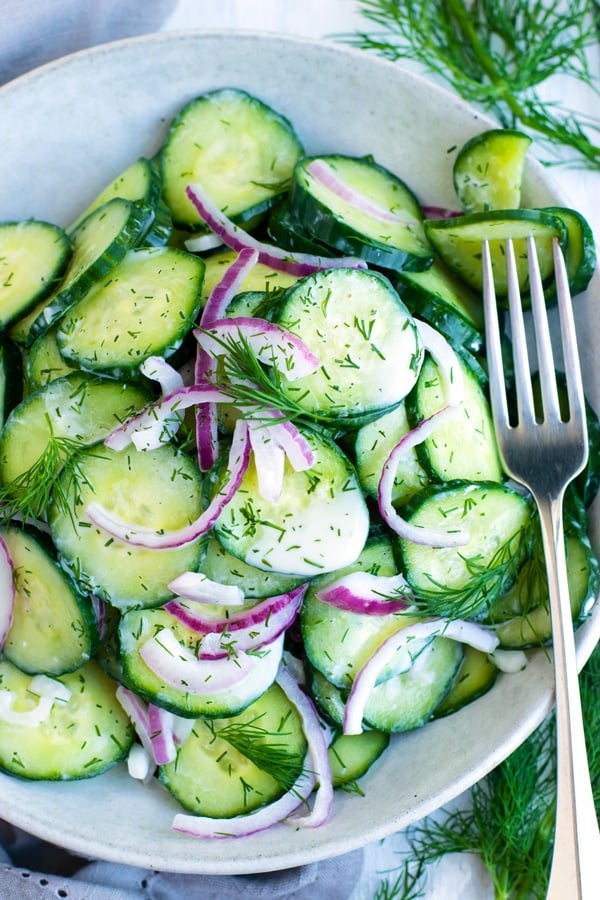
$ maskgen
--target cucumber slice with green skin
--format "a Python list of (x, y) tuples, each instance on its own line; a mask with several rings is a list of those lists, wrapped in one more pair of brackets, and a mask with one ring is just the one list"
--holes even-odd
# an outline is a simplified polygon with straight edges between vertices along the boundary
[[(356, 433), (354, 447), (357, 473), (364, 491), (370, 496), (377, 498), (378, 486), (384, 466), (391, 451), (410, 430), (410, 425), (404, 401), (394, 409), (360, 428)], [(402, 455), (395, 475), (392, 496), (393, 503), (401, 505), (405, 503), (429, 482), (429, 476), (420, 463), (415, 448)]]
[(434, 717), (439, 718), (453, 713), (487, 693), (495, 683), (499, 673), (498, 668), (489, 660), (488, 655), (473, 647), (465, 644), (463, 660), (457, 673), (456, 678), (447, 695), (435, 710)]
[(507, 286), (505, 251), (505, 242), (509, 237), (513, 239), (519, 284), (525, 307), (528, 302), (528, 280), (526, 238), (532, 235), (535, 239), (543, 284), (550, 282), (554, 274), (552, 245), (555, 237), (564, 248), (567, 244), (567, 232), (564, 223), (558, 216), (539, 210), (521, 209), (471, 214), (447, 219), (427, 219), (424, 226), (428, 238), (445, 265), (470, 287), (477, 291), (482, 291), (482, 240), (489, 240), (497, 302), (506, 306)]
[[(216, 681), (210, 684), (210, 679), (217, 676), (216, 671), (207, 678), (207, 693), (194, 691), (189, 685), (190, 673), (179, 684), (167, 683), (147, 665), (142, 654), (144, 646), (154, 640), (160, 647), (170, 636), (182, 647), (182, 655), (189, 654), (196, 660), (202, 635), (188, 628), (163, 608), (131, 610), (121, 617), (118, 630), (120, 651), (119, 656), (125, 683), (145, 700), (187, 718), (233, 716), (244, 710), (259, 697), (274, 683), (281, 659), (283, 636), (264, 646), (257, 653), (245, 655), (246, 671), (244, 679), (230, 686), (217, 686)], [(226, 664), (225, 660), (214, 661), (215, 666)]]
[(319, 256), (329, 257), (335, 255), (336, 251), (329, 246), (315, 239), (294, 214), (287, 203), (281, 203), (270, 213), (267, 229), (269, 236), (276, 245), (297, 252), (307, 253)]
[(122, 611), (135, 607), (153, 607), (165, 602), (173, 596), (167, 584), (182, 572), (196, 570), (201, 557), (202, 545), (200, 540), (175, 549), (155, 550), (132, 546), (109, 538), (107, 534), (91, 525), (84, 510), (94, 500), (127, 521), (165, 530), (177, 530), (197, 518), (202, 512), (201, 477), (191, 458), (170, 444), (151, 451), (115, 452), (106, 447), (94, 446), (78, 454), (76, 473), (62, 473), (59, 486), (70, 502), (69, 508), (55, 502), (50, 506), (49, 517), (52, 538), (65, 568), (72, 573), (82, 587), (108, 601)]
[[(417, 454), (423, 468), (430, 474), (431, 478), (446, 482), (456, 479), (468, 481), (503, 481), (503, 471), (497, 447), (489, 403), (476, 376), (462, 358), (458, 356), (464, 384), (464, 398), (455, 416), (448, 422), (442, 425), (429, 437), (417, 446)], [(428, 355), (423, 364), (416, 386), (407, 399), (407, 412), (412, 428), (445, 406), (444, 389), (437, 364)]]
[(15, 597), (13, 620), (3, 647), (3, 655), (23, 671), (31, 674), (42, 673), (55, 676), (74, 671), (90, 659), (94, 652), (98, 638), (97, 623), (91, 604), (79, 591), (74, 583), (59, 566), (55, 559), (31, 533), (20, 528), (11, 527), (2, 532), (14, 567)]
[(461, 206), (465, 213), (485, 212), (491, 210), (518, 209), (521, 205), (521, 191), (525, 158), (532, 139), (521, 132), (509, 129), (491, 129), (470, 139), (457, 154), (453, 169), (453, 178), (455, 190)]
[(289, 592), (302, 583), (303, 578), (259, 569), (246, 563), (229, 553), (212, 534), (207, 538), (206, 552), (199, 569), (211, 580), (222, 584), (234, 586), (242, 589), (247, 600), (254, 600), (266, 598)]
[(147, 229), (153, 215), (147, 208), (117, 197), (92, 212), (72, 234), (73, 253), (63, 278), (56, 292), (45, 304), (37, 316), (29, 325), (26, 342), (30, 343), (38, 336), (44, 333), (62, 317), (68, 309), (82, 298), (96, 282), (110, 272), (114, 267), (137, 242)]
[(410, 669), (375, 685), (365, 706), (364, 721), (370, 727), (389, 733), (405, 732), (422, 726), (433, 717), (436, 709), (450, 690), (463, 659), (463, 644), (446, 638), (435, 637), (416, 658)]
[(23, 392), (23, 361), (20, 349), (9, 340), (0, 342), (0, 427), (4, 424), (9, 414), (16, 405), (21, 401)]
[(116, 683), (105, 674), (96, 661), (92, 660), (74, 672), (60, 676), (56, 679), (70, 691), (69, 700), (54, 700), (50, 713), (35, 726), (19, 721), (14, 713), (34, 711), (40, 700), (31, 675), (22, 672), (7, 660), (0, 660), (0, 698), (7, 690), (14, 693), (6, 698), (14, 715), (7, 714), (3, 702), (0, 714), (0, 769), (10, 774), (27, 779), (60, 781), (87, 778), (97, 775), (126, 758), (134, 739), (134, 732), (115, 695)]
[(252, 459), (238, 489), (215, 523), (214, 532), (219, 541), (231, 554), (260, 569), (308, 578), (352, 564), (361, 553), (368, 535), (369, 517), (365, 501), (352, 465), (333, 441), (315, 432), (303, 431), (304, 436), (315, 454), (315, 463), (309, 470), (297, 472), (286, 463), (281, 496), (277, 502), (267, 501), (260, 496), (255, 466)]
[(10, 414), (0, 435), (0, 478), (8, 495), (18, 500), (28, 488), (19, 482), (47, 451), (52, 440), (65, 438), (87, 447), (101, 440), (123, 421), (146, 406), (150, 395), (142, 388), (80, 372), (73, 373), (57, 379), (25, 398)]
[[(311, 666), (320, 672), (332, 684), (341, 689), (349, 689), (357, 673), (381, 643), (392, 634), (417, 620), (405, 614), (373, 615), (353, 612), (337, 608), (319, 599), (317, 593), (329, 583), (352, 571), (375, 572), (380, 575), (397, 575), (391, 542), (386, 538), (371, 538), (356, 563), (329, 575), (314, 579), (305, 595), (300, 618), (301, 631), (305, 652)], [(432, 639), (415, 639), (398, 651), (391, 662), (380, 674), (380, 681), (389, 678), (393, 673), (409, 669), (415, 658)]]
[(278, 685), (274, 685), (241, 714), (231, 718), (216, 719), (209, 722), (198, 719), (189, 737), (178, 751), (176, 760), (159, 768), (159, 780), (184, 808), (197, 815), (226, 818), (248, 813), (275, 800), (287, 790), (301, 774), (307, 747), (299, 715)]
[[(547, 591), (547, 582), (543, 560), (533, 558), (526, 561), (512, 588), (490, 608), (488, 617), (500, 642), (500, 647), (508, 649), (520, 649), (538, 646), (551, 640), (552, 630)], [(567, 533), (565, 541), (567, 564), (567, 573), (571, 610), (575, 622), (597, 595), (599, 580), (598, 563), (594, 556), (587, 536), (580, 533)]]
[(424, 544), (417, 544), (404, 538), (398, 540), (406, 576), (417, 597), (424, 597), (438, 615), (464, 618), (478, 615), (488, 602), (487, 595), (495, 570), (507, 579), (503, 563), (509, 557), (513, 562), (513, 568), (516, 572), (528, 549), (528, 541), (523, 539), (530, 525), (532, 508), (530, 500), (506, 486), (496, 483), (451, 482), (443, 485), (432, 485), (414, 498), (412, 511), (406, 513), (406, 519), (415, 527), (431, 528), (444, 534), (465, 533), (469, 539), (467, 545), (437, 548)]
[(348, 689), (343, 690), (332, 683), (317, 669), (310, 664), (306, 665), (307, 673), (307, 680), (311, 696), (324, 718), (332, 725), (339, 728), (343, 727), (345, 705), (348, 693)]
[(289, 121), (255, 97), (241, 90), (227, 88), (207, 93), (188, 102), (172, 122), (160, 155), (165, 199), (178, 225), (197, 228), (202, 219), (184, 193), (189, 182), (199, 182), (215, 202), (229, 217), (239, 222), (247, 222), (271, 207), (276, 198), (287, 189), (295, 164), (304, 151)]
[(569, 281), (570, 292), (574, 296), (586, 290), (595, 271), (597, 262), (597, 255), (594, 236), (591, 227), (583, 215), (577, 211), (569, 208), (557, 207), (546, 207), (543, 211), (553, 214), (562, 220), (566, 228), (568, 237), (565, 253), (565, 260)]
[(60, 353), (69, 362), (91, 371), (125, 374), (137, 371), (144, 360), (155, 355), (170, 357), (180, 345), (193, 324), (200, 309), (200, 292), (205, 266), (199, 258), (174, 248), (132, 249), (106, 278), (96, 282), (82, 299), (69, 310), (63, 318), (56, 334)]
[[(295, 168), (290, 195), (290, 207), (292, 214), (314, 238), (344, 255), (354, 255), (374, 265), (395, 271), (404, 269), (423, 270), (433, 262), (433, 254), (423, 231), (423, 214), (415, 196), (406, 184), (386, 169), (369, 159), (335, 155), (303, 158)], [(344, 183), (389, 213), (389, 217), (385, 219), (358, 208), (355, 203), (341, 196), (309, 172), (309, 165), (316, 159), (324, 161)]]
[(43, 221), (30, 220), (21, 222), (0, 222), (0, 329), (4, 329), (13, 322), (23, 317), (53, 289), (62, 276), (72, 252), (71, 243), (66, 233), (57, 226)]
[(328, 750), (334, 788), (342, 787), (355, 781), (365, 774), (387, 748), (390, 741), (389, 734), (375, 730), (371, 730), (354, 735), (337, 734)]
[(60, 353), (58, 346), (55, 326), (44, 334), (40, 335), (33, 343), (26, 353), (25, 375), (27, 391), (31, 393), (43, 387), (53, 380), (73, 372), (75, 367), (68, 365)]
[(281, 378), (281, 390), (302, 409), (313, 415), (324, 416), (347, 422), (360, 417), (377, 415), (401, 402), (415, 384), (424, 352), (414, 320), (388, 279), (375, 272), (351, 269), (331, 269), (303, 278), (283, 296), (276, 320), (282, 327), (300, 335), (320, 361), (320, 366), (313, 374), (290, 381)]
[(108, 184), (96, 197), (84, 212), (70, 227), (70, 232), (75, 231), (88, 215), (110, 200), (116, 197), (134, 202), (147, 208), (151, 214), (148, 223), (148, 229), (140, 242), (147, 246), (160, 246), (166, 244), (172, 233), (172, 221), (170, 212), (162, 197), (162, 180), (158, 165), (144, 157), (140, 157), (124, 171)]
[(421, 272), (398, 272), (394, 282), (401, 297), (411, 312), (416, 316), (428, 322), (448, 339), (454, 348), (463, 347), (474, 353), (481, 352), (483, 341), (483, 312), (481, 298), (445, 268), (439, 260), (435, 260), (430, 268)]

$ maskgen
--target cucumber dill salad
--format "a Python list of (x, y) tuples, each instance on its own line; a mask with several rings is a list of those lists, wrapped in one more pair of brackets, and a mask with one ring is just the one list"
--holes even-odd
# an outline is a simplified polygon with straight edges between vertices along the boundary
[[(551, 640), (541, 540), (532, 499), (505, 477), (496, 447), (488, 400), (481, 306), (480, 243), (488, 239), (499, 280), (505, 237), (536, 235), (544, 279), (552, 281), (552, 242), (562, 245), (574, 293), (585, 289), (596, 263), (589, 224), (574, 209), (522, 209), (521, 184), (529, 139), (516, 131), (489, 130), (455, 151), (455, 211), (425, 205), (404, 180), (372, 158), (335, 153), (308, 156), (290, 120), (242, 89), (226, 87), (193, 98), (174, 117), (154, 158), (137, 160), (83, 204), (86, 209), (69, 227), (33, 220), (0, 224), (3, 417), (0, 435), (0, 770), (25, 779), (81, 779), (121, 763), (136, 778), (180, 802), (172, 828), (200, 838), (239, 838), (274, 826), (317, 827), (329, 819), (336, 789), (362, 793), (360, 777), (408, 731), (460, 709), (527, 664), (528, 651)], [(598, 593), (598, 565), (587, 534), (587, 510), (600, 484), (600, 424), (590, 408), (591, 464), (568, 490), (566, 544), (574, 626), (585, 619)]]

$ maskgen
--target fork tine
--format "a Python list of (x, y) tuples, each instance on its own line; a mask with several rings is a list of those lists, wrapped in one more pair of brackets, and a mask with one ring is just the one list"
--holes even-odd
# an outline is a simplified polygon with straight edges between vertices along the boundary
[(569, 417), (587, 432), (584, 392), (580, 361), (577, 349), (577, 342), (571, 296), (564, 257), (557, 239), (554, 239), (553, 250), (559, 314), (560, 318), (563, 354), (569, 403)]
[(561, 416), (549, 324), (542, 283), (537, 256), (537, 252), (534, 238), (530, 236), (527, 240), (531, 302), (535, 331), (535, 338), (541, 389), (544, 419), (560, 420)]
[(489, 372), (489, 386), (491, 402), (497, 422), (505, 427), (509, 425), (506, 394), (503, 388), (505, 384), (504, 368), (501, 349), (501, 340), (493, 273), (490, 253), (489, 242), (484, 239), (482, 251), (483, 292), (485, 329), (486, 333), (486, 349)]
[(527, 341), (514, 248), (512, 240), (507, 239), (505, 243), (509, 308), (517, 400), (518, 421), (535, 422), (535, 416)]

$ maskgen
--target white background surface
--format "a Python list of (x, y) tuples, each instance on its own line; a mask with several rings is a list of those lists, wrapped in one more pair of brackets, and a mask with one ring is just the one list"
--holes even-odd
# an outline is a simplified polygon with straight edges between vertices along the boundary
[[(359, 13), (359, 4), (351, 0), (180, 0), (177, 8), (165, 25), (165, 29), (206, 28), (246, 29), (298, 34), (306, 37), (331, 39), (334, 35), (368, 28), (370, 23)], [(492, 900), (493, 891), (487, 875), (477, 860), (462, 856), (448, 858), (429, 873), (426, 900)], [(366, 851), (366, 864), (364, 873), (352, 896), (352, 900), (371, 900), (382, 880), (394, 883), (404, 844), (401, 833), (368, 847)], [(553, 175), (566, 192), (573, 206), (586, 215), (598, 239), (600, 232), (600, 173), (557, 167)], [(596, 115), (600, 113), (598, 98), (578, 97), (571, 83), (567, 89), (569, 103)], [(561, 85), (552, 86), (552, 96), (560, 97)]]

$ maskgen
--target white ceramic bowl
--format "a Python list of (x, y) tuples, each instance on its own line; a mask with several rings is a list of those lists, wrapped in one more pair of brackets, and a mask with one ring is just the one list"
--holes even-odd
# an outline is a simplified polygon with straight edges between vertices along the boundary
[[(69, 224), (107, 181), (140, 155), (151, 155), (159, 147), (169, 120), (185, 101), (209, 89), (236, 85), (254, 93), (291, 119), (309, 152), (370, 153), (412, 185), (423, 203), (455, 206), (451, 176), (454, 153), (469, 137), (489, 126), (489, 121), (434, 84), (361, 52), (310, 41), (248, 33), (163, 33), (121, 42), (76, 54), (26, 75), (0, 91), (0, 219), (35, 217)], [(339, 794), (330, 823), (316, 830), (294, 830), (285, 826), (241, 840), (197, 841), (170, 830), (176, 805), (159, 786), (145, 787), (129, 778), (123, 765), (89, 782), (31, 783), (0, 775), (0, 816), (33, 833), (82, 854), (160, 870), (193, 873), (250, 873), (290, 867), (349, 851), (403, 827), (451, 800), (507, 756), (539, 723), (551, 705), (552, 670), (547, 657), (538, 652), (523, 673), (501, 677), (492, 692), (458, 713), (398, 738), (361, 783), (366, 796)], [(586, 383), (591, 402), (600, 408), (600, 377), (595, 361), (599, 338), (598, 315), (584, 295), (577, 302)], [(554, 187), (547, 172), (533, 160), (527, 165), (526, 204), (569, 203)], [(588, 657), (600, 634), (600, 607), (577, 635), (581, 662)], [(600, 296), (598, 273), (592, 293)], [(600, 529), (595, 515), (596, 547)]]

